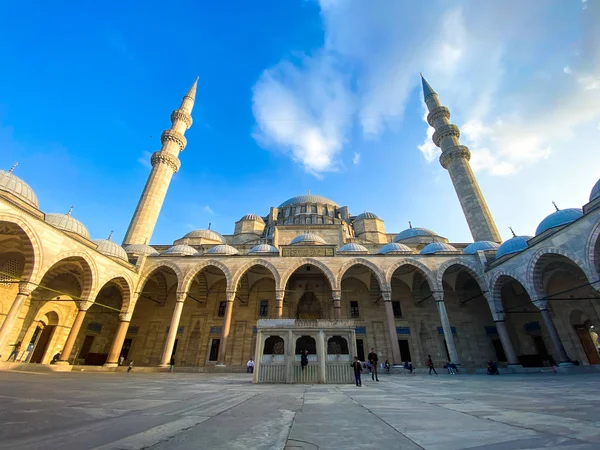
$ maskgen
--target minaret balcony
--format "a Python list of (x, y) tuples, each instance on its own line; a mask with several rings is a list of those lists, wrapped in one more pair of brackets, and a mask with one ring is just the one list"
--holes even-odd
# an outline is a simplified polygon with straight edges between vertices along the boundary
[(174, 130), (165, 130), (161, 136), (161, 142), (163, 145), (167, 142), (172, 142), (176, 143), (179, 147), (180, 151), (183, 151), (187, 144), (187, 141), (184, 135)]
[(441, 142), (446, 138), (452, 136), (459, 140), (460, 134), (460, 130), (456, 125), (452, 124), (447, 124), (438, 128), (434, 133), (432, 139), (435, 145), (440, 147)]
[(448, 108), (444, 106), (438, 106), (431, 110), (427, 117), (427, 121), (430, 126), (434, 127), (436, 122), (441, 118), (450, 119), (450, 112)]

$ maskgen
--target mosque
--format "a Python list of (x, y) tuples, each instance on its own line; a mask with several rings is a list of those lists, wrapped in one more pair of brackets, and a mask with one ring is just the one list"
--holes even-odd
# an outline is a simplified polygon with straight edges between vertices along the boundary
[[(600, 181), (593, 187), (587, 204), (555, 211), (541, 221), (533, 236), (515, 236), (503, 243), (469, 163), (470, 150), (459, 142), (460, 132), (431, 86), (422, 78), (428, 123), (436, 129), (432, 140), (442, 151), (439, 162), (449, 173), (474, 241), (469, 244), (455, 243), (427, 228), (414, 227), (398, 232), (387, 232), (383, 218), (369, 211), (354, 216), (348, 207), (328, 198), (310, 193), (291, 198), (258, 214), (245, 214), (234, 225), (232, 234), (222, 234), (210, 229), (198, 229), (174, 240), (172, 245), (149, 245), (171, 178), (181, 168), (179, 153), (186, 147), (185, 131), (191, 127), (197, 80), (171, 115), (172, 126), (161, 134), (162, 148), (151, 156), (152, 168), (122, 245), (109, 239), (91, 239), (86, 227), (72, 214), (42, 212), (33, 189), (12, 170), (0, 172), (0, 367), (6, 369), (47, 365), (60, 350), (58, 361), (50, 367), (66, 371), (77, 365), (98, 366), (97, 370), (116, 370), (120, 359), (151, 371), (166, 366), (174, 354), (180, 370), (200, 371), (241, 370), (258, 347), (273, 355), (283, 352), (283, 345), (299, 345), (268, 335), (260, 347), (256, 346), (258, 319), (343, 320), (353, 325), (356, 339), (352, 346), (362, 361), (372, 346), (382, 360), (423, 366), (429, 353), (438, 366), (449, 360), (464, 367), (483, 367), (490, 358), (512, 368), (547, 366), (551, 360), (563, 366), (600, 364), (598, 329), (600, 325)], [(335, 336), (327, 336), (327, 354), (343, 354), (349, 348)], [(19, 351), (11, 355), (19, 341)]]

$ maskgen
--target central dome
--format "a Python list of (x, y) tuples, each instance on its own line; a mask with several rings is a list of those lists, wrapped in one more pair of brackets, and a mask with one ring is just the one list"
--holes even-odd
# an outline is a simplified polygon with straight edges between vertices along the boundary
[(333, 206), (338, 207), (339, 205), (333, 201), (327, 198), (320, 196), (314, 195), (308, 194), (310, 195), (304, 195), (293, 197), (280, 204), (279, 208), (281, 208), (297, 204), (309, 203), (322, 204), (332, 205)]

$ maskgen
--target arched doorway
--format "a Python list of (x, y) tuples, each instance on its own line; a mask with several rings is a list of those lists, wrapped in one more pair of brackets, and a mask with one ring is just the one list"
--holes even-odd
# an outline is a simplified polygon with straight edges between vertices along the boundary
[(31, 349), (30, 354), (28, 358), (28, 362), (33, 363), (43, 363), (46, 358), (50, 345), (58, 324), (58, 316), (56, 312), (52, 311), (47, 313), (39, 320), (26, 349)]
[(581, 310), (573, 310), (570, 315), (570, 322), (578, 338), (588, 363), (592, 365), (596, 364), (600, 364), (600, 338), (594, 324), (588, 318)]
[(306, 291), (301, 297), (298, 303), (296, 317), (298, 319), (314, 320), (322, 318), (322, 312), (321, 305), (317, 297), (313, 291)]

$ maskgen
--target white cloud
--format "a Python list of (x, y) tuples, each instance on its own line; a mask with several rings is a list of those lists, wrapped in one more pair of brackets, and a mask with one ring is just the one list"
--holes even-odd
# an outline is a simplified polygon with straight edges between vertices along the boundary
[(206, 205), (202, 208), (203, 210), (203, 211), (209, 214), (214, 215), (215, 213), (212, 208), (208, 205)]
[(144, 151), (141, 157), (139, 157), (137, 161), (143, 166), (149, 169), (153, 169), (150, 161), (152, 154), (152, 153), (148, 151)]
[(358, 165), (359, 164), (361, 159), (361, 155), (359, 153), (355, 152), (352, 160), (354, 165)]
[(564, 73), (567, 74), (571, 74), (572, 72), (571, 68), (569, 66), (565, 66), (563, 69)]

